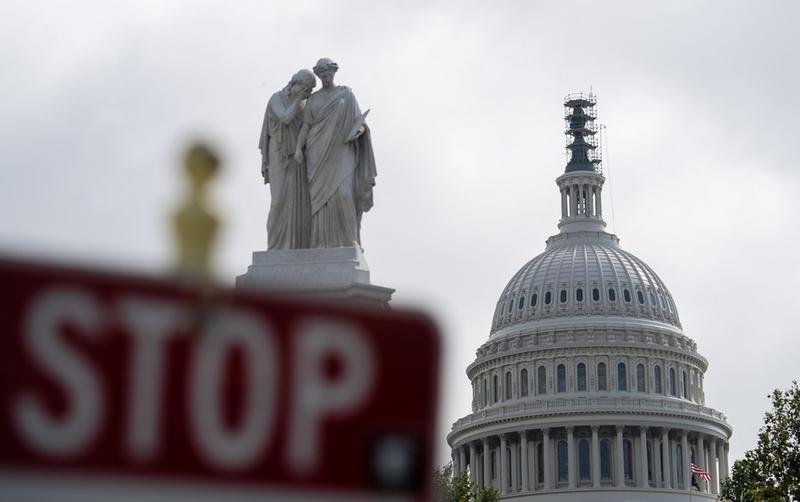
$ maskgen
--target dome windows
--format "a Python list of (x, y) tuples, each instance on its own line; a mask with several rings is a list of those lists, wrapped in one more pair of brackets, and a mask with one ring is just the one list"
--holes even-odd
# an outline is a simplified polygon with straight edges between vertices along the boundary
[(662, 373), (660, 365), (656, 365), (654, 369), (655, 392), (658, 394), (663, 394), (662, 377)]
[(520, 397), (524, 397), (528, 396), (528, 370), (525, 368), (523, 368), (520, 373)]
[(537, 474), (536, 475), (537, 483), (542, 484), (544, 483), (544, 465), (545, 467), (543, 442), (539, 441), (537, 445), (536, 450), (536, 470)]
[(539, 366), (537, 372), (537, 395), (546, 395), (546, 370), (545, 366)]
[(677, 392), (676, 377), (674, 368), (670, 368), (669, 373), (669, 385), (670, 395), (672, 396), (676, 396)]
[(588, 439), (579, 439), (578, 446), (578, 461), (579, 481), (590, 481), (590, 447)]
[(611, 455), (611, 441), (608, 439), (602, 439), (600, 442), (600, 474), (602, 480), (612, 480)]
[(538, 294), (536, 293), (531, 294), (530, 305), (531, 307), (535, 307), (537, 305), (538, 301)]
[(608, 391), (607, 380), (607, 368), (605, 362), (600, 362), (597, 366), (597, 391)]
[(630, 290), (626, 288), (626, 289), (623, 290), (623, 298), (626, 304), (627, 303), (631, 303), (631, 295)]
[(646, 392), (646, 388), (645, 369), (643, 364), (637, 364), (637, 392)]
[(639, 304), (643, 305), (645, 304), (645, 300), (643, 292), (641, 290), (637, 290), (637, 296), (639, 303)]
[(651, 361), (652, 365), (641, 359), (637, 361), (618, 359), (610, 364), (606, 359), (590, 363), (580, 356), (569, 362), (560, 358), (549, 365), (543, 362), (532, 367), (526, 365), (514, 369), (506, 367), (476, 378), (473, 383), (474, 403), (480, 408), (538, 396), (542, 398), (548, 395), (562, 396), (575, 394), (580, 395), (590, 392), (602, 395), (610, 391), (622, 393), (635, 392), (641, 394), (651, 393), (655, 396), (667, 396), (694, 401), (702, 404), (701, 375), (690, 367), (676, 366), (671, 368), (662, 361)]
[(610, 302), (616, 302), (616, 290), (613, 288), (608, 288), (608, 298)]
[(592, 291), (592, 300), (595, 302), (599, 302), (600, 300), (600, 292), (599, 288), (593, 288)]
[(550, 305), (552, 301), (552, 292), (550, 291), (548, 291), (545, 293), (544, 300), (545, 305)]
[(586, 379), (586, 365), (582, 362), (577, 365), (577, 391), (582, 392), (587, 390)]
[(520, 310), (524, 308), (525, 300), (525, 299), (524, 295), (520, 297), (518, 303), (518, 309)]
[(633, 456), (633, 446), (631, 440), (627, 439), (623, 439), (623, 456), (624, 476), (627, 481), (633, 481), (634, 477)]
[(576, 301), (579, 302), (583, 302), (583, 289), (581, 288), (577, 288), (576, 291)]
[(567, 296), (568, 298), (567, 290), (565, 289), (561, 289), (559, 295), (559, 300), (562, 304), (567, 302)]
[(568, 446), (566, 440), (560, 440), (557, 445), (558, 463), (558, 482), (566, 482), (568, 479), (568, 474), (569, 470), (568, 465)]
[(626, 366), (624, 362), (619, 362), (617, 369), (617, 383), (618, 391), (628, 391), (627, 382), (627, 375)]
[(682, 373), (682, 381), (683, 393), (682, 397), (686, 399), (690, 398), (689, 397), (688, 386), (687, 374), (685, 370)]

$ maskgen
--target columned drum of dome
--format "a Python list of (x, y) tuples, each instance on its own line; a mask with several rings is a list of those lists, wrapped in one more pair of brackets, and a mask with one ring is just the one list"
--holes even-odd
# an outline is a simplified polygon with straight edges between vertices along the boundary
[[(720, 481), (728, 476), (728, 442), (733, 431), (722, 413), (707, 406), (702, 381), (709, 362), (697, 351), (697, 344), (684, 334), (673, 297), (662, 280), (645, 262), (620, 247), (618, 237), (605, 231), (601, 201), (604, 181), (594, 141), (595, 98), (591, 95), (569, 95), (565, 100), (570, 159), (563, 174), (556, 180), (561, 196), (560, 232), (547, 240), (544, 252), (530, 260), (511, 278), (497, 302), (488, 341), (478, 348), (475, 361), (466, 368), (473, 390), (472, 413), (456, 421), (447, 439), (452, 448), (456, 472), (469, 472), (480, 486), (496, 486), (503, 499), (547, 501), (664, 501), (692, 496), (698, 500), (715, 500)], [(718, 476), (709, 483), (698, 480), (692, 489), (691, 462)]]

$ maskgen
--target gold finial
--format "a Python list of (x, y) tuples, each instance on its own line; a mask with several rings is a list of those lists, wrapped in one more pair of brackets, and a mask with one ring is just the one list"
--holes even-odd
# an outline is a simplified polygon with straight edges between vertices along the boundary
[(173, 226), (177, 248), (177, 272), (184, 278), (203, 282), (211, 279), (211, 256), (219, 225), (219, 219), (209, 206), (206, 196), (208, 184), (219, 170), (220, 162), (216, 154), (206, 145), (198, 143), (189, 148), (184, 157), (184, 171), (189, 182), (189, 192), (186, 199), (173, 215)]

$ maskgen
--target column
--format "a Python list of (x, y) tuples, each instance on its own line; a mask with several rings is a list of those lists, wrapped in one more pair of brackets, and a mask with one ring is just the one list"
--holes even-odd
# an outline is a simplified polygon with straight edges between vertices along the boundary
[(505, 434), (500, 434), (500, 450), (499, 454), (500, 458), (499, 489), (501, 494), (505, 495), (507, 491), (508, 464), (507, 459), (507, 443)]
[(648, 486), (648, 467), (647, 444), (647, 427), (641, 425), (640, 430), (640, 460), (639, 465), (640, 474), (638, 482), (638, 487), (643, 488)]
[(623, 440), (623, 426), (618, 425), (616, 428), (616, 478), (616, 487), (625, 487), (624, 458), (623, 449), (624, 445)]
[(529, 481), (528, 454), (527, 431), (520, 431), (520, 447), (521, 471), (521, 490), (523, 493), (528, 491), (530, 486)]
[(689, 452), (688, 435), (687, 431), (683, 430), (681, 437), (682, 450), (683, 476), (683, 488), (690, 491), (692, 486), (691, 483), (691, 473), (689, 464), (690, 460)]
[(597, 217), (602, 217), (602, 205), (601, 190), (600, 186), (597, 186), (596, 197), (596, 213)]
[(592, 454), (592, 479), (594, 488), (599, 488), (600, 486), (601, 473), (600, 468), (600, 455), (599, 438), (598, 436), (599, 428), (596, 424), (591, 427), (592, 433), (592, 444), (591, 448)]
[(542, 428), (543, 436), (543, 444), (544, 478), (544, 489), (552, 489), (552, 476), (551, 472), (553, 463), (552, 461), (550, 437), (549, 436), (549, 428)]
[(567, 444), (568, 448), (567, 452), (568, 466), (568, 487), (573, 490), (576, 486), (576, 468), (575, 455), (574, 432), (574, 427), (571, 426), (566, 427), (567, 433)]
[(593, 216), (594, 212), (593, 195), (593, 185), (587, 185), (586, 198), (587, 196), (587, 216)]
[(727, 443), (721, 440), (718, 444), (718, 455), (720, 463), (721, 472), (720, 473), (720, 482), (725, 479), (729, 478), (728, 465), (728, 456)]
[(718, 492), (718, 475), (717, 452), (717, 441), (714, 437), (709, 444), (709, 467), (708, 471), (711, 477), (710, 485), (711, 493), (716, 495)]
[(488, 438), (484, 438), (482, 441), (482, 451), (483, 469), (482, 488), (486, 488), (490, 486), (491, 480), (491, 467), (490, 463), (491, 457)]
[(459, 463), (459, 469), (458, 473), (459, 475), (465, 472), (466, 470), (466, 452), (463, 445), (462, 445), (458, 447)]
[(661, 458), (663, 478), (663, 487), (667, 489), (671, 489), (671, 472), (669, 458), (670, 447), (669, 434), (669, 430), (663, 427), (662, 432), (662, 458)]
[(661, 456), (659, 452), (661, 445), (660, 438), (657, 438), (655, 432), (652, 437), (652, 456), (651, 458), (653, 463), (652, 468), (652, 477), (651, 479), (653, 488), (660, 488), (663, 486), (661, 476), (662, 469), (661, 464)]
[(457, 453), (455, 448), (451, 452), (451, 457), (453, 469), (452, 470), (454, 476), (458, 476), (458, 458)]
[(582, 193), (584, 204), (584, 216), (591, 216), (589, 198), (590, 200), (590, 192), (591, 186), (587, 184), (581, 186), (583, 191)]
[(482, 458), (482, 454), (477, 448), (479, 443), (476, 443), (476, 456), (474, 461), (475, 477), (475, 488), (478, 489), (483, 487), (483, 473)]
[(511, 461), (510, 465), (511, 473), (511, 493), (518, 493), (518, 483), (519, 461), (518, 453), (519, 453), (518, 445), (512, 442), (509, 446), (511, 453)]
[(578, 189), (577, 185), (571, 185), (571, 192), (572, 196), (571, 200), (572, 204), (572, 216), (577, 216), (578, 204)]
[[(695, 458), (695, 464), (701, 469), (705, 470), (705, 448), (703, 436), (702, 434), (699, 434), (697, 438), (697, 446)], [(701, 479), (698, 479), (698, 483), (701, 489), (700, 492), (708, 492), (708, 486), (706, 482)]]
[(471, 441), (469, 444), (469, 463), (470, 477), (473, 483), (477, 485), (477, 475), (476, 448), (475, 443)]
[(561, 203), (562, 219), (566, 219), (568, 217), (567, 204), (567, 192), (566, 188), (562, 188), (561, 191)]

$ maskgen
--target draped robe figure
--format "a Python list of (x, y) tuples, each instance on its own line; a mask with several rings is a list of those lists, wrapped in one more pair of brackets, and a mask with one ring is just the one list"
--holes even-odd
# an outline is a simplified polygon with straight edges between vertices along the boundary
[[(261, 151), (265, 183), (270, 183), (271, 201), (267, 224), (268, 238), (268, 249), (295, 249), (308, 248), (310, 243), (310, 203), (307, 178), (304, 165), (294, 159), (297, 138), (302, 125), (302, 104), (291, 99), (289, 89), (294, 83), (294, 78), (287, 88), (274, 94), (269, 101), (265, 114), (259, 145)], [(312, 89), (314, 84), (313, 75), (306, 70)]]
[(360, 226), (362, 214), (370, 209), (373, 203), (372, 189), (376, 175), (376, 169), (369, 128), (364, 123), (356, 139), (348, 140), (361, 115), (356, 98), (348, 87), (336, 86), (329, 89), (324, 88), (311, 95), (304, 109), (304, 125), (308, 130), (305, 146), (306, 167), (310, 194), (311, 222), (310, 247), (315, 248), (347, 247), (360, 246)]

